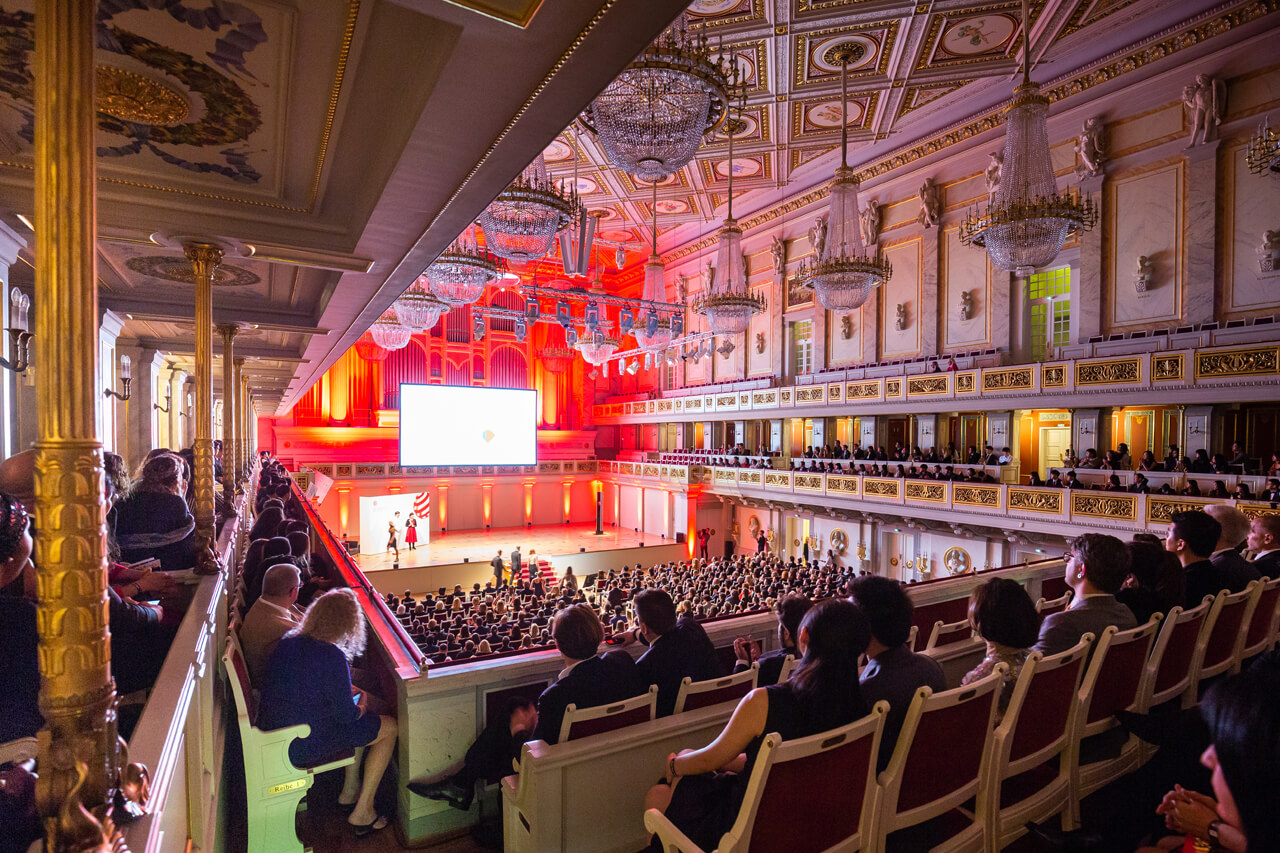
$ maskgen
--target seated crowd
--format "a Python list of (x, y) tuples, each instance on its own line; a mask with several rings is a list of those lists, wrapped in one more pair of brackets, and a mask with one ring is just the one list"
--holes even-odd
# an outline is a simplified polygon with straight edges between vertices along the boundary
[(1101, 454), (1094, 448), (1088, 448), (1083, 456), (1077, 456), (1069, 447), (1062, 455), (1063, 468), (1129, 471), (1209, 474), (1260, 474), (1270, 477), (1280, 477), (1280, 454), (1272, 454), (1270, 460), (1256, 460), (1247, 453), (1242, 443), (1235, 440), (1228, 450), (1210, 455), (1207, 449), (1196, 450), (1193, 456), (1182, 455), (1178, 444), (1170, 444), (1164, 458), (1159, 460), (1151, 450), (1144, 451), (1135, 461), (1126, 443), (1120, 443), (1116, 448)]

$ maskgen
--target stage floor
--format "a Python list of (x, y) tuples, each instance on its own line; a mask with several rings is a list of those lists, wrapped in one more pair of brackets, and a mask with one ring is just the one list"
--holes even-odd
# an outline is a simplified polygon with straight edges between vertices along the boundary
[[(411, 550), (401, 541), (399, 553), (399, 568), (458, 564), (468, 557), (471, 563), (488, 564), (498, 549), (502, 549), (504, 563), (510, 565), (509, 556), (514, 547), (519, 546), (525, 563), (529, 562), (531, 553), (536, 552), (541, 558), (578, 554), (580, 548), (593, 552), (673, 543), (658, 536), (606, 526), (603, 535), (596, 537), (594, 524), (523, 527), (433, 533), (431, 543)], [(361, 569), (367, 573), (393, 569), (395, 560), (391, 552), (375, 555), (359, 554), (353, 556)]]

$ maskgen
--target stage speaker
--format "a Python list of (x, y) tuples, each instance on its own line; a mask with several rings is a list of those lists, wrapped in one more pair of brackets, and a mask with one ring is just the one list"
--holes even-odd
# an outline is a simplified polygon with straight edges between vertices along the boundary
[(686, 541), (686, 534), (682, 532), (677, 532), (675, 535), (675, 542), (678, 544), (684, 544)]
[(359, 554), (359, 544), (358, 540), (347, 539), (343, 543), (346, 550), (349, 554)]

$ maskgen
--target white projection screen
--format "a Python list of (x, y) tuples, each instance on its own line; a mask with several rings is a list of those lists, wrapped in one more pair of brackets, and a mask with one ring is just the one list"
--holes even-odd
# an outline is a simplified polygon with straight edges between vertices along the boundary
[(512, 465), (532, 465), (537, 463), (537, 393), (533, 390), (414, 384), (400, 384), (399, 454), (401, 466)]

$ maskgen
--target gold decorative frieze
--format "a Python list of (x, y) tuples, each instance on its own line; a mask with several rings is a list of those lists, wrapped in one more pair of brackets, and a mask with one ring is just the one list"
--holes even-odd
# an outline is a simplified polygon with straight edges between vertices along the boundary
[(949, 393), (949, 380), (947, 374), (912, 378), (908, 379), (907, 392), (909, 396), (929, 396)]
[(812, 491), (819, 492), (823, 491), (823, 477), (819, 474), (796, 474), (793, 476), (794, 488), (797, 490)]
[(998, 508), (1000, 503), (1000, 488), (996, 486), (972, 485), (957, 485), (953, 486), (952, 505), (963, 505), (993, 508)]
[(1062, 490), (1049, 490), (1014, 488), (1008, 488), (1008, 509), (1017, 510), (1056, 514), (1061, 514), (1063, 509)]
[(795, 397), (797, 403), (808, 403), (812, 404), (824, 402), (826, 386), (818, 385), (820, 386), (805, 386), (796, 388)]
[(381, 464), (361, 464), (356, 466), (356, 476), (385, 476), (385, 467)]
[(792, 405), (794, 398), (794, 391), (790, 388), (784, 388), (779, 391), (779, 400), (782, 405)]
[(683, 406), (683, 398), (676, 398), (674, 401), (674, 409), (678, 412), (682, 410)]
[(837, 493), (842, 496), (856, 496), (859, 492), (859, 480), (856, 476), (836, 475), (827, 475), (827, 494)]
[(1225, 352), (1196, 353), (1196, 378), (1223, 378), (1245, 376), (1272, 375), (1280, 373), (1280, 347), (1272, 346), (1233, 350)]
[(852, 382), (847, 384), (846, 391), (846, 399), (851, 400), (855, 400), (871, 398), (878, 398), (880, 395), (880, 380)]
[(644, 465), (642, 471), (642, 476), (647, 477), (661, 477), (661, 472), (659, 466), (655, 465)]
[(902, 396), (902, 383), (901, 379), (887, 379), (885, 382), (885, 397), (898, 397)]
[(924, 481), (907, 481), (905, 485), (905, 497), (910, 500), (914, 500), (941, 503), (946, 502), (946, 484)]
[(728, 394), (715, 397), (715, 407), (718, 409), (737, 409), (737, 398), (736, 394)]
[(741, 408), (745, 408), (749, 406), (751, 402), (751, 398), (749, 393), (740, 393), (738, 396), (738, 403)]
[(685, 411), (694, 410), (702, 410), (702, 401), (701, 397), (690, 397), (685, 399)]
[(777, 390), (755, 391), (752, 396), (752, 403), (754, 407), (759, 407), (776, 405), (777, 401)]
[(479, 470), (478, 466), (455, 466), (451, 469), (453, 474), (463, 476), (475, 476), (479, 474)]
[(1064, 365), (1051, 365), (1041, 367), (1041, 388), (1061, 388), (1066, 386), (1066, 373)]
[(1133, 495), (1125, 495), (1113, 493), (1094, 494), (1077, 491), (1072, 491), (1071, 511), (1073, 516), (1087, 516), (1114, 520), (1135, 521), (1137, 517), (1137, 497)]
[(649, 401), (647, 407), (647, 411), (650, 413), (654, 413), (656, 410), (656, 401)]
[(669, 466), (662, 464), (659, 475), (663, 480), (667, 479), (669, 475)]
[(832, 383), (827, 386), (827, 399), (832, 402), (838, 402), (842, 399), (843, 383)]
[(1015, 390), (1030, 390), (1033, 386), (1032, 369), (1028, 367), (992, 370), (983, 370), (982, 375), (982, 386), (984, 391)]
[(1185, 355), (1180, 353), (1171, 355), (1157, 355), (1153, 357), (1152, 366), (1152, 380), (1157, 381), (1182, 381), (1185, 376)]
[(899, 497), (899, 487), (902, 481), (895, 479), (875, 478), (865, 477), (863, 485), (863, 494), (868, 497), (881, 497), (895, 499)]
[(554, 461), (546, 461), (538, 463), (538, 469), (539, 473), (557, 473), (560, 469), (559, 463)]
[(1148, 495), (1146, 502), (1146, 522), (1151, 523), (1169, 522), (1173, 514), (1184, 511), (1201, 510), (1207, 505), (1214, 502), (1210, 500), (1199, 500), (1177, 497), (1162, 497), (1154, 495)]
[(744, 470), (738, 472), (738, 482), (748, 485), (760, 486), (762, 482), (762, 471)]
[(1236, 506), (1245, 516), (1251, 520), (1262, 516), (1278, 514), (1276, 509), (1272, 508), (1271, 504), (1259, 503), (1238, 502)]
[(597, 470), (598, 463), (594, 460), (580, 460), (575, 463), (576, 472), (593, 472)]
[(714, 478), (715, 482), (734, 482), (736, 479), (736, 472), (731, 469), (725, 469), (717, 468), (714, 472)]
[(777, 487), (790, 489), (792, 484), (792, 475), (788, 472), (772, 471), (764, 473), (763, 483), (766, 488), (773, 487)]
[(429, 476), (436, 474), (436, 468), (433, 466), (403, 466), (400, 471), (407, 476)]
[(1138, 357), (1094, 362), (1077, 363), (1076, 368), (1076, 386), (1112, 385), (1117, 384), (1133, 384), (1142, 382), (1142, 359)]
[(658, 400), (657, 411), (660, 413), (669, 412), (673, 411), (673, 402), (669, 400)]
[(686, 484), (689, 482), (689, 470), (688, 466), (672, 466), (670, 473), (670, 481), (675, 483)]
[(703, 408), (708, 411), (714, 410), (715, 404), (715, 397), (711, 395), (707, 395), (702, 398), (703, 402)]
[(956, 388), (956, 393), (975, 393), (976, 389), (975, 372), (963, 372), (955, 374)]
[(353, 476), (354, 468), (353, 464), (345, 464), (339, 463), (335, 465), (335, 477), (349, 477)]

